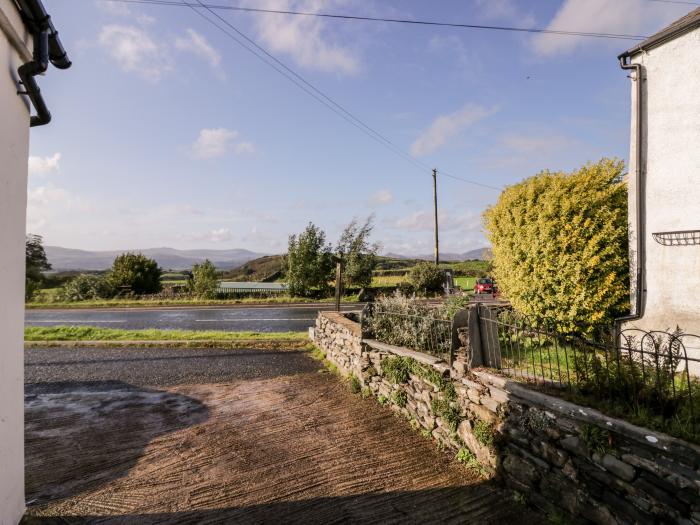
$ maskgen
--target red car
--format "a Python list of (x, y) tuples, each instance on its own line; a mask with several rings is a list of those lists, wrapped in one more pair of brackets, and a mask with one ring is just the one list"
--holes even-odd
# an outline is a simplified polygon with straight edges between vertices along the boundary
[(493, 280), (489, 278), (480, 278), (476, 280), (474, 288), (474, 294), (495, 294), (496, 289), (495, 284)]

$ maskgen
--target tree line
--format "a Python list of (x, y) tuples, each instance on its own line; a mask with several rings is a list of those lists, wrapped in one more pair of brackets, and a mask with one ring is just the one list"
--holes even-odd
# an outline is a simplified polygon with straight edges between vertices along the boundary
[[(65, 283), (59, 299), (68, 302), (96, 299), (107, 299), (119, 296), (156, 294), (162, 291), (162, 280), (163, 270), (155, 260), (139, 253), (126, 252), (117, 256), (109, 270), (103, 275), (79, 274)], [(47, 281), (44, 273), (52, 269), (45, 252), (41, 236), (29, 234), (26, 239), (26, 271), (25, 298), (28, 302), (35, 297), (38, 291)], [(201, 298), (212, 298), (215, 294), (218, 283), (216, 270), (212, 262), (207, 259), (203, 262), (193, 265), (186, 287), (189, 292)]]

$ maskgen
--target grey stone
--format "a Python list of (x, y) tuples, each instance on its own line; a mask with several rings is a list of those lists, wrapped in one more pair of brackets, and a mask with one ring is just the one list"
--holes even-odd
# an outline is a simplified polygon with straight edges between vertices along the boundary
[(464, 385), (471, 389), (475, 390), (478, 392), (482, 392), (486, 389), (485, 388), (484, 386), (474, 381), (470, 380), (466, 378), (462, 378), (461, 381)]
[(470, 401), (474, 403), (479, 404), (480, 402), (480, 394), (478, 390), (471, 388), (470, 387), (467, 391), (467, 395)]
[(491, 423), (495, 422), (496, 416), (493, 412), (483, 406), (473, 403), (469, 403), (468, 409), (473, 413), (475, 417), (487, 423)]
[(496, 387), (491, 386), (489, 389), (490, 394), (493, 399), (500, 403), (504, 403), (508, 401), (509, 397), (507, 392)]
[(532, 487), (539, 478), (538, 472), (535, 466), (519, 457), (514, 454), (508, 454), (503, 461), (503, 467), (508, 474), (512, 476), (518, 481), (528, 486)]
[(675, 488), (658, 477), (652, 476), (646, 473), (641, 473), (638, 479), (633, 482), (634, 487), (645, 493), (650, 495), (657, 501), (679, 512), (683, 515), (687, 515), (690, 510), (686, 504), (673, 496)]
[(567, 453), (550, 444), (546, 442), (542, 442), (540, 447), (542, 455), (547, 461), (558, 467), (562, 467), (567, 461), (569, 457)]
[(587, 448), (583, 442), (577, 437), (573, 436), (568, 436), (560, 441), (561, 446), (568, 451), (578, 455), (586, 457), (588, 456), (588, 452)]
[(635, 476), (635, 469), (630, 465), (607, 453), (602, 459), (602, 464), (606, 469), (625, 481), (632, 481)]
[(457, 377), (461, 377), (467, 373), (468, 368), (466, 363), (462, 361), (455, 361), (452, 366), (457, 375)]
[(497, 413), (500, 406), (500, 404), (492, 398), (487, 396), (481, 396), (480, 399), (480, 403), (485, 406), (490, 410), (495, 413)]

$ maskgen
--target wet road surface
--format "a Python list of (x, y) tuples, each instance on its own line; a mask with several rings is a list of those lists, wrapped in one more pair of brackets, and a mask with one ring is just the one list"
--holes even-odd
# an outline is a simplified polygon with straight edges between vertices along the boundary
[[(111, 309), (31, 309), (25, 311), (25, 326), (46, 326), (65, 325), (96, 326), (104, 328), (137, 329), (225, 330), (232, 331), (282, 332), (291, 331), (304, 331), (313, 325), (319, 310), (332, 310), (333, 305), (320, 305), (245, 307), (224, 308), (220, 307)], [(343, 310), (360, 310), (362, 305), (343, 305)]]

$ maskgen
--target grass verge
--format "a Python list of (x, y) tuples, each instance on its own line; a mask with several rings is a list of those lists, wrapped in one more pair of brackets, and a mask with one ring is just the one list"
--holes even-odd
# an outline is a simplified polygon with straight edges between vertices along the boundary
[(25, 327), (25, 341), (33, 342), (38, 341), (44, 342), (49, 341), (253, 341), (284, 341), (295, 340), (306, 341), (309, 335), (305, 332), (272, 332), (268, 333), (245, 331), (233, 332), (221, 331), (167, 330), (152, 329), (136, 330), (114, 329), (86, 326), (65, 326), (35, 327)]

